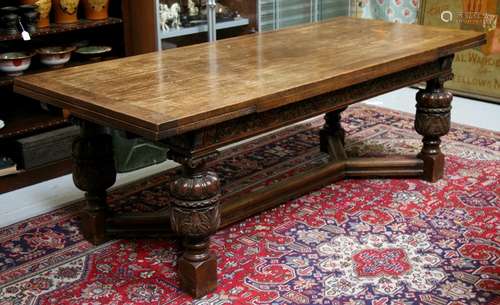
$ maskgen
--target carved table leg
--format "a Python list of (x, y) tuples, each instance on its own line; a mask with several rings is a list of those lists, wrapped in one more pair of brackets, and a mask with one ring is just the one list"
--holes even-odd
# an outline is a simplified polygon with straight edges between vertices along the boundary
[(106, 220), (109, 215), (106, 199), (107, 195), (106, 190), (114, 184), (116, 179), (116, 173), (113, 155), (111, 136), (103, 133), (102, 127), (86, 122), (81, 122), (81, 135), (74, 140), (73, 147), (73, 157), (74, 161), (73, 178), (75, 185), (80, 189), (85, 191), (86, 203), (81, 215), (81, 226), (82, 232), (85, 238), (94, 244), (101, 244), (107, 240), (105, 229)]
[(451, 103), (453, 98), (452, 94), (443, 88), (443, 84), (446, 79), (439, 78), (428, 81), (425, 89), (421, 90), (417, 93), (417, 109), (415, 123), (415, 128), (417, 132), (423, 136), (423, 147), (417, 158), (424, 160), (424, 168), (423, 179), (431, 182), (435, 182), (443, 177), (444, 169), (444, 156), (440, 149), (441, 137), (447, 134), (450, 128), (450, 119)]
[(348, 108), (343, 108), (332, 112), (327, 113), (325, 116), (325, 123), (323, 127), (320, 131), (320, 148), (322, 152), (329, 153), (334, 160), (341, 160), (346, 159), (346, 155), (344, 150), (345, 138), (345, 131), (341, 125), (341, 113)]
[(183, 174), (171, 184), (172, 201), (171, 206), (171, 221), (172, 229), (183, 238), (184, 253), (178, 260), (178, 271), (182, 289), (194, 297), (199, 298), (214, 290), (217, 285), (217, 269), (216, 254), (209, 252), (209, 238), (218, 228), (220, 224), (220, 183), (216, 173), (204, 171), (203, 161), (198, 162), (193, 160), (180, 158), (171, 151), (170, 155), (172, 159), (183, 164)]

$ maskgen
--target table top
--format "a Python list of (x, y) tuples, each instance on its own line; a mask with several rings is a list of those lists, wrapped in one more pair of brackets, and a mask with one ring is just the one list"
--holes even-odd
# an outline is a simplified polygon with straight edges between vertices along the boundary
[(77, 117), (89, 120), (106, 126), (118, 128), (157, 140), (256, 112), (264, 111), (423, 64), (464, 49), (481, 45), (486, 41), (483, 33), (422, 26), (388, 23), (381, 21), (341, 17), (330, 21), (271, 32), (243, 36), (219, 41), (211, 44), (207, 43), (43, 73), (18, 77), (15, 81), (14, 90), (53, 105), (69, 109)]

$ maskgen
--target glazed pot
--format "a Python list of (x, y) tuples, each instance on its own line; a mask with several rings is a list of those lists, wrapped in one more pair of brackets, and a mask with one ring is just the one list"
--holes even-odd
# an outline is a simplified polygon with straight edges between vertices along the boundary
[(37, 0), (35, 3), (38, 7), (39, 16), (38, 25), (39, 28), (48, 27), (50, 24), (50, 13), (52, 6), (52, 0)]
[(37, 27), (41, 28), (49, 26), (50, 22), (50, 12), (52, 4), (52, 0), (19, 0), (20, 4), (24, 5), (28, 4), (32, 5), (36, 5), (38, 7), (37, 10), (39, 13), (39, 17)]
[(19, 9), (23, 24), (24, 24), (25, 28), (28, 32), (32, 33), (36, 31), (39, 18), (38, 6), (36, 5), (28, 4), (24, 4), (20, 6), (19, 5)]
[(14, 35), (18, 33), (18, 27), (17, 29), (18, 19), (19, 15), (17, 14), (18, 12), (18, 8), (14, 7), (4, 7), (0, 8), (0, 34)]
[(36, 50), (40, 57), (40, 62), (45, 65), (51, 68), (61, 68), (70, 60), (72, 52), (77, 48), (73, 46), (66, 47), (62, 46), (57, 46), (55, 47), (50, 47), (40, 48)]
[(52, 0), (52, 7), (55, 13), (55, 23), (61, 24), (76, 23), (78, 20), (77, 15), (79, 0)]
[(11, 52), (7, 53), (0, 54), (0, 70), (10, 76), (15, 76), (22, 75), (24, 71), (28, 69), (31, 64), (31, 59), (34, 54), (27, 52)]
[(100, 20), (107, 19), (108, 17), (109, 0), (82, 0), (84, 8), (85, 14), (85, 18), (91, 20)]

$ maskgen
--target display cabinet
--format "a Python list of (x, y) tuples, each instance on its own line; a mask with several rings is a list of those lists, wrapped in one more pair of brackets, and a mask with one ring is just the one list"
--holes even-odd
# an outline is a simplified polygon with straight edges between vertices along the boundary
[[(171, 47), (188, 45), (208, 41), (208, 25), (205, 18), (199, 18), (199, 24), (182, 25), (178, 28), (162, 29), (160, 11), (160, 4), (167, 4), (170, 8), (174, 3), (178, 3), (182, 8), (181, 14), (185, 15), (188, 0), (146, 0), (142, 1), (124, 0), (124, 11), (125, 27), (129, 29), (126, 46), (128, 55), (140, 54), (160, 50)], [(257, 26), (257, 1), (249, 0), (219, 0), (216, 2), (239, 14), (238, 18), (218, 19), (216, 23), (217, 34), (220, 39), (256, 32)], [(199, 3), (205, 0), (194, 0), (195, 3)]]
[[(13, 83), (16, 77), (0, 71), (0, 120), (4, 121), (4, 126), (0, 130), (0, 159), (4, 160), (8, 159), (14, 161), (16, 168), (15, 173), (4, 176), (0, 175), (0, 194), (9, 191), (69, 173), (72, 167), (70, 159), (71, 137), (75, 135), (75, 130), (71, 128), (68, 119), (69, 113), (64, 110), (49, 107), (36, 100), (23, 97), (12, 92)], [(109, 17), (101, 20), (90, 20), (84, 19), (83, 9), (80, 4), (79, 18), (77, 22), (66, 24), (57, 24), (53, 22), (47, 27), (39, 28), (31, 33), (31, 40), (27, 41), (23, 40), (20, 33), (7, 33), (0, 28), (0, 53), (23, 51), (31, 52), (42, 47), (65, 46), (72, 45), (76, 47), (88, 45), (111, 47), (111, 51), (104, 54), (91, 56), (74, 54), (65, 67), (75, 66), (124, 56), (123, 28), (121, 0), (111, 0), (109, 4)], [(56, 68), (43, 65), (38, 55), (32, 58), (31, 64), (24, 74), (38, 73)], [(0, 7), (11, 6), (18, 6), (21, 1), (17, 0), (0, 0)]]
[(258, 24), (259, 31), (268, 31), (306, 23), (315, 22), (332, 18), (339, 16), (348, 16), (353, 15), (353, 11), (357, 8), (354, 0), (258, 0)]

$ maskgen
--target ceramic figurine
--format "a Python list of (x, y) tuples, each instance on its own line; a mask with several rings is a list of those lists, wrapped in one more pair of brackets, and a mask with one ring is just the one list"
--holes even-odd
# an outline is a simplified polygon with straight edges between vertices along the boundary
[(168, 4), (160, 3), (160, 26), (162, 31), (168, 31), (170, 30), (170, 26), (177, 29), (180, 28), (181, 22), (180, 14), (181, 8), (179, 4), (177, 3), (172, 4), (170, 8), (169, 8)]
[(189, 17), (198, 16), (199, 12), (199, 8), (198, 8), (193, 0), (188, 0), (188, 15), (191, 16)]
[(170, 10), (167, 4), (160, 3), (160, 26), (162, 31), (169, 31), (169, 28), (168, 23), (171, 15)]
[(179, 3), (173, 3), (170, 8), (171, 16), (171, 26), (176, 29), (179, 29), (181, 24), (180, 15), (181, 9), (181, 5), (180, 7)]
[[(217, 2), (216, 1), (216, 5), (215, 10), (218, 18), (222, 17), (225, 18), (234, 18), (237, 13), (232, 11), (230, 8)], [(202, 6), (201, 14), (203, 15), (207, 15), (206, 0), (202, 0)]]

